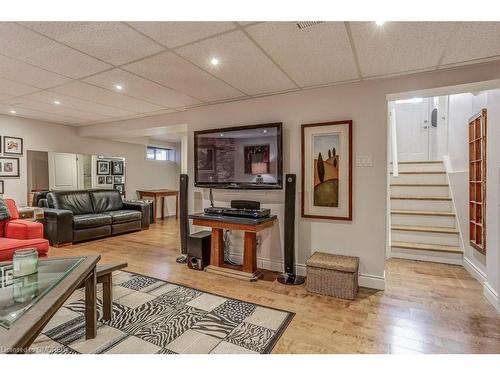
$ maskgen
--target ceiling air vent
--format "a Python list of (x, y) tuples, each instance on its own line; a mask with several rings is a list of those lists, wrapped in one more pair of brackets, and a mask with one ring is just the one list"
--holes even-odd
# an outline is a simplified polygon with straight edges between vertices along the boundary
[(299, 29), (303, 29), (307, 28), (320, 24), (324, 23), (324, 21), (307, 21), (305, 22), (297, 22), (296, 24)]

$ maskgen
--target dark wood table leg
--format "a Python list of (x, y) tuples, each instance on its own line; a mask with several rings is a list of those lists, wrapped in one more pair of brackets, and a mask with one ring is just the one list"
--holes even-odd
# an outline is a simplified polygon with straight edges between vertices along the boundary
[(179, 202), (179, 194), (177, 193), (175, 194), (176, 198), (176, 202), (175, 215), (177, 221), (178, 218)]
[(86, 332), (86, 339), (92, 339), (96, 337), (97, 333), (97, 316), (96, 293), (97, 290), (96, 285), (97, 281), (96, 268), (94, 267), (89, 276), (85, 282), (85, 310)]
[(243, 267), (242, 268), (243, 272), (254, 273), (257, 271), (256, 245), (256, 232), (245, 232), (244, 239)]
[(157, 203), (156, 200), (156, 196), (153, 196), (152, 203), (153, 201), (152, 205), (153, 215), (153, 223), (155, 223), (157, 222), (157, 218), (156, 203)]
[(163, 195), (161, 198), (161, 219), (164, 220), (165, 216), (165, 198)]
[(102, 281), (103, 287), (103, 319), (107, 321), (112, 320), (112, 300), (113, 302), (112, 291), (113, 286), (112, 283), (112, 272), (103, 277)]
[(217, 228), (212, 228), (211, 256), (210, 264), (214, 266), (221, 267), (224, 265), (224, 246), (223, 233), (223, 229)]

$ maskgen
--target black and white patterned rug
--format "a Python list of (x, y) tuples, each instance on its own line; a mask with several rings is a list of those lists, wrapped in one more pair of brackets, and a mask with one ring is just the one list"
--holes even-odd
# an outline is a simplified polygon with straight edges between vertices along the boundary
[(285, 330), (294, 315), (293, 313), (220, 296), (153, 278), (123, 271), (113, 272), (113, 316), (111, 321), (102, 321), (102, 291), (99, 284), (98, 295), (98, 325), (97, 338), (90, 340), (85, 340), (85, 322), (84, 318), (85, 302), (83, 289), (77, 290), (55, 315), (30, 348), (36, 353), (99, 353), (175, 354), (179, 353), (216, 354), (250, 354), (269, 353)]

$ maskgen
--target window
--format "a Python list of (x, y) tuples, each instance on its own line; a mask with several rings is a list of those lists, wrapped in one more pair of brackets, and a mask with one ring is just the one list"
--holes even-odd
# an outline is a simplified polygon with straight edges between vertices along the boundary
[(147, 149), (147, 158), (148, 160), (169, 161), (175, 161), (175, 150), (170, 149), (166, 148), (162, 148), (158, 147), (148, 146)]

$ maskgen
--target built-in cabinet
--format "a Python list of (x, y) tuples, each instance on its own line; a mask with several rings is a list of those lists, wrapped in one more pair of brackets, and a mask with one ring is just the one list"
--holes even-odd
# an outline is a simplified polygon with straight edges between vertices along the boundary
[(483, 253), (487, 252), (486, 251), (486, 170), (487, 163), (486, 156), (487, 126), (487, 110), (483, 109), (469, 120), (469, 233), (470, 243), (474, 248)]

